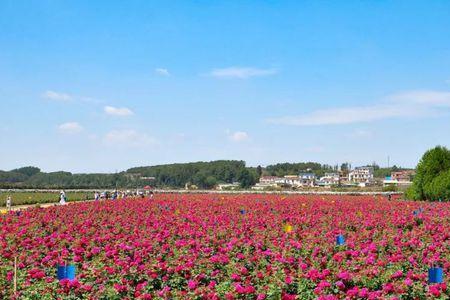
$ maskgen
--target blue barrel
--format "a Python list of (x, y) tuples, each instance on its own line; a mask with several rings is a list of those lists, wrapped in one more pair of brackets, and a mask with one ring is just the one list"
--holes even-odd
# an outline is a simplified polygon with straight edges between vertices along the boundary
[(442, 283), (443, 281), (443, 269), (440, 267), (433, 267), (429, 269), (428, 274), (428, 279), (429, 283)]
[(76, 269), (75, 265), (72, 265), (62, 266), (61, 265), (57, 267), (57, 276), (58, 280), (68, 279), (69, 280), (74, 280), (75, 278), (76, 273)]
[(338, 235), (336, 238), (336, 245), (339, 246), (345, 245), (345, 237), (342, 235)]

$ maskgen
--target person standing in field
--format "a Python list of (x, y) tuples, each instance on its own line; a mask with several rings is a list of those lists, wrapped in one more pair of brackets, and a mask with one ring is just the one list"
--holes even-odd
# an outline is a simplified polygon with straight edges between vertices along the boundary
[(8, 196), (6, 200), (6, 206), (7, 210), (11, 210), (12, 203), (11, 196)]
[(60, 205), (65, 205), (66, 203), (66, 196), (64, 191), (61, 191), (60, 194), (60, 202), (59, 200)]
[(95, 201), (98, 201), (100, 197), (99, 193), (96, 191), (95, 190), (94, 197)]

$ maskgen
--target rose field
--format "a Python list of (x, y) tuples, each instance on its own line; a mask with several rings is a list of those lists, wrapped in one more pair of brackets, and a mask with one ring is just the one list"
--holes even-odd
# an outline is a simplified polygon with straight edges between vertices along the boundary
[[(135, 199), (79, 203), (48, 208), (31, 208), (20, 213), (12, 212), (0, 216), (0, 299), (450, 299), (450, 203), (432, 203), (395, 200), (390, 201), (380, 196), (341, 196), (253, 194), (231, 195), (205, 194), (157, 194), (154, 199)], [(76, 266), (75, 280), (57, 280), (56, 266), (67, 264)], [(444, 276), (442, 283), (429, 283), (428, 270), (433, 266), (442, 268)], [(18, 290), (14, 293), (14, 262), (16, 257), (17, 261), (16, 284)], [(342, 234), (346, 243), (337, 247), (335, 238)]]

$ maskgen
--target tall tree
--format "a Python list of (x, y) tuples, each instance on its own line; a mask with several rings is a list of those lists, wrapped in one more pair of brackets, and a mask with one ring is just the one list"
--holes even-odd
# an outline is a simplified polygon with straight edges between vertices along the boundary
[(426, 199), (433, 200), (441, 194), (445, 193), (445, 189), (450, 189), (450, 186), (445, 185), (450, 182), (447, 178), (450, 174), (450, 152), (446, 147), (438, 146), (425, 152), (417, 166), (416, 175), (414, 178), (413, 184), (406, 194), (413, 199), (424, 200)]

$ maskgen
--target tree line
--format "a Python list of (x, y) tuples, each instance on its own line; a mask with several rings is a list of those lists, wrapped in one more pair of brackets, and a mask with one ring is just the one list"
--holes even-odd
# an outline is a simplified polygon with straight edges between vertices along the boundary
[(0, 171), (0, 188), (112, 188), (141, 188), (147, 185), (160, 188), (182, 188), (186, 185), (194, 185), (200, 188), (211, 188), (220, 183), (230, 183), (239, 182), (244, 189), (256, 183), (259, 178), (257, 173), (256, 168), (246, 167), (245, 161), (223, 160), (218, 161), (206, 162), (183, 163), (131, 168), (121, 173), (78, 174), (62, 171), (45, 173), (36, 167), (27, 167), (16, 169), (9, 171)]
[(312, 162), (302, 163), (286, 163), (271, 165), (264, 168), (260, 167), (247, 167), (244, 161), (234, 160), (217, 160), (219, 161), (182, 163), (148, 166), (131, 168), (123, 172), (106, 174), (102, 173), (78, 174), (63, 171), (53, 172), (42, 172), (38, 167), (25, 167), (7, 171), (0, 171), (0, 188), (117, 188), (135, 188), (147, 185), (160, 188), (183, 188), (187, 185), (194, 185), (200, 188), (208, 189), (222, 183), (232, 183), (239, 182), (242, 188), (246, 188), (255, 184), (262, 175), (271, 175), (280, 176), (296, 174), (303, 171), (310, 170), (319, 176), (334, 169), (330, 166)]
[[(181, 163), (131, 168), (119, 173), (108, 173), (75, 174), (63, 171), (46, 173), (35, 167), (25, 167), (7, 171), (0, 171), (0, 188), (47, 188), (51, 189), (66, 188), (87, 188), (92, 189), (109, 188), (140, 188), (146, 185), (159, 188), (182, 188), (186, 185), (192, 185), (206, 189), (212, 188), (218, 184), (239, 182), (242, 188), (247, 188), (253, 185), (264, 175), (281, 176), (297, 174), (301, 172), (313, 172), (317, 176), (321, 176), (328, 172), (352, 169), (348, 163), (344, 163), (340, 167), (312, 162), (290, 163), (281, 163), (270, 165), (264, 168), (260, 166), (256, 167), (247, 167), (244, 161), (234, 160), (217, 160), (219, 161), (203, 162)], [(450, 151), (446, 147), (438, 146), (425, 152), (417, 166), (413, 184), (407, 191), (406, 195), (408, 199), (423, 200), (450, 200)], [(390, 168), (381, 168), (373, 162), (375, 177), (382, 177), (401, 169), (394, 166)]]

